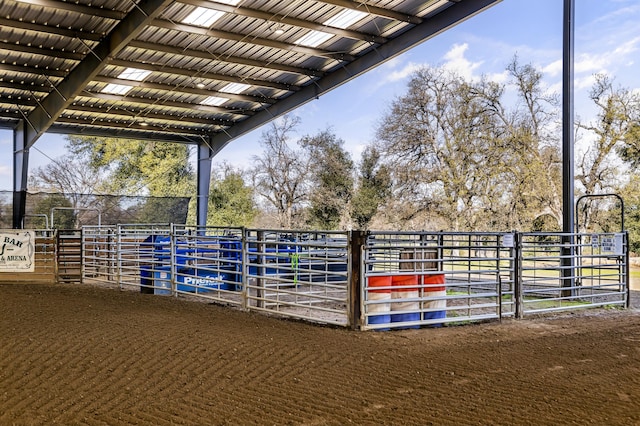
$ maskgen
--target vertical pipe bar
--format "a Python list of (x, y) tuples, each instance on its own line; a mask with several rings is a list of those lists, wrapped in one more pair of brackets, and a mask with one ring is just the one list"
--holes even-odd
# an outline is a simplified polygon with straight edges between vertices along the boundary
[(118, 285), (121, 290), (123, 289), (122, 276), (122, 226), (117, 224), (116, 249), (116, 278)]
[[(574, 285), (574, 246), (573, 242), (574, 208), (574, 92), (573, 88), (574, 70), (574, 10), (575, 0), (564, 0), (563, 15), (563, 103), (562, 107), (563, 185), (563, 231), (561, 256), (562, 274), (562, 287), (571, 289)], [(562, 297), (568, 297), (572, 296), (572, 290), (562, 290)]]
[(175, 225), (171, 222), (170, 227), (169, 239), (170, 243), (170, 279), (171, 293), (174, 297), (178, 297), (177, 288), (177, 235)]
[(625, 305), (627, 309), (631, 307), (630, 279), (630, 257), (629, 250), (630, 252), (629, 241), (629, 233), (626, 231), (624, 231), (623, 241), (623, 245), (625, 266), (624, 266), (626, 290), (626, 301)]
[(249, 300), (248, 298), (249, 294), (248, 283), (249, 265), (250, 261), (249, 256), (248, 240), (249, 242), (248, 230), (244, 227), (242, 227), (241, 244), (241, 265), (239, 269), (242, 272), (240, 277), (242, 288), (241, 287), (242, 303), (242, 309), (246, 311), (249, 307)]
[(266, 245), (264, 244), (265, 232), (260, 230), (261, 231), (257, 231), (256, 244), (256, 304), (258, 308), (264, 308), (265, 304), (264, 297), (265, 293), (264, 289), (265, 283), (265, 275), (266, 269), (264, 265), (266, 257), (264, 255)]
[(514, 261), (513, 274), (515, 309), (515, 317), (519, 319), (523, 317), (523, 292), (522, 285), (523, 287), (522, 272), (522, 234), (517, 231), (514, 235), (514, 246), (511, 250)]

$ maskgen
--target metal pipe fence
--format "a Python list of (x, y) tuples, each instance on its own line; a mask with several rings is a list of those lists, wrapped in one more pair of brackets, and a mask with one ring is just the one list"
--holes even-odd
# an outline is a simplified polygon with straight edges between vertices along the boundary
[(276, 313), (296, 318), (316, 320), (324, 323), (338, 325), (348, 325), (348, 285), (350, 273), (348, 250), (348, 234), (344, 232), (324, 232), (261, 230), (247, 230), (245, 240), (247, 249), (245, 250), (246, 278), (245, 284), (248, 309)]
[(338, 325), (347, 325), (347, 292), (349, 272), (347, 252), (348, 233), (268, 230), (246, 230), (241, 228), (191, 227), (180, 225), (119, 225), (115, 227), (84, 227), (83, 239), (85, 265), (83, 278), (87, 282), (118, 285), (122, 288), (140, 289), (142, 293), (196, 297), (252, 310), (276, 313), (280, 315)]
[(587, 307), (608, 306), (628, 306), (628, 294), (629, 274), (628, 233), (571, 234), (569, 239), (572, 243), (567, 244), (567, 234), (539, 233), (526, 233), (521, 235), (520, 262), (520, 283), (521, 295), (520, 300), (522, 315), (555, 311), (565, 311)]
[(457, 323), (499, 318), (513, 315), (515, 310), (514, 273), (514, 249), (503, 245), (503, 234), (491, 233), (403, 233), (373, 232), (368, 235), (365, 250), (364, 283), (362, 290), (364, 329), (417, 328), (423, 326), (440, 326), (446, 323)]
[(626, 234), (492, 233), (420, 232), (322, 232), (235, 228), (193, 227), (165, 224), (137, 225), (89, 226), (83, 228), (83, 281), (155, 294), (195, 298), (277, 315), (366, 330), (381, 330), (438, 326), (513, 317), (519, 318), (531, 314), (600, 306), (628, 306), (628, 244)]
[(0, 273), (0, 283), (4, 283), (8, 282), (13, 283), (48, 283), (57, 281), (57, 231), (49, 229), (37, 229), (33, 231), (34, 233), (34, 272), (25, 273), (23, 272), (4, 272)]

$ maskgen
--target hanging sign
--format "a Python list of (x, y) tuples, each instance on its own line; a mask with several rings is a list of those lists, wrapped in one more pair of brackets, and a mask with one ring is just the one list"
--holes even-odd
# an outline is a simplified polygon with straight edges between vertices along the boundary
[(624, 236), (620, 233), (615, 234), (605, 234), (600, 237), (601, 252), (606, 253), (611, 253), (617, 255), (624, 255)]
[(17, 230), (0, 230), (0, 272), (34, 272), (35, 266), (35, 256), (34, 231)]

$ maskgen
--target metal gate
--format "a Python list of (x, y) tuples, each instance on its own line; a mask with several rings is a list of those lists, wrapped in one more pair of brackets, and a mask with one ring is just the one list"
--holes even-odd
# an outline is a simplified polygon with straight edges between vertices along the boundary
[(282, 316), (367, 330), (381, 330), (440, 326), (584, 308), (607, 306), (628, 307), (628, 242), (626, 233), (603, 234), (402, 232), (321, 232), (243, 229), (239, 228), (205, 228), (159, 224), (83, 228), (83, 278), (85, 282), (113, 285), (146, 293), (194, 298)]

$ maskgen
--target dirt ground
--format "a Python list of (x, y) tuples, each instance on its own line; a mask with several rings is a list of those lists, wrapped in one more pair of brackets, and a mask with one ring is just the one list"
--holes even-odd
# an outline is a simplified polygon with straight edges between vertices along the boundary
[(267, 317), (209, 304), (81, 285), (0, 284), (0, 425), (348, 425), (560, 425), (640, 425), (640, 310), (594, 310), (537, 318), (452, 327), (386, 332), (359, 332)]

